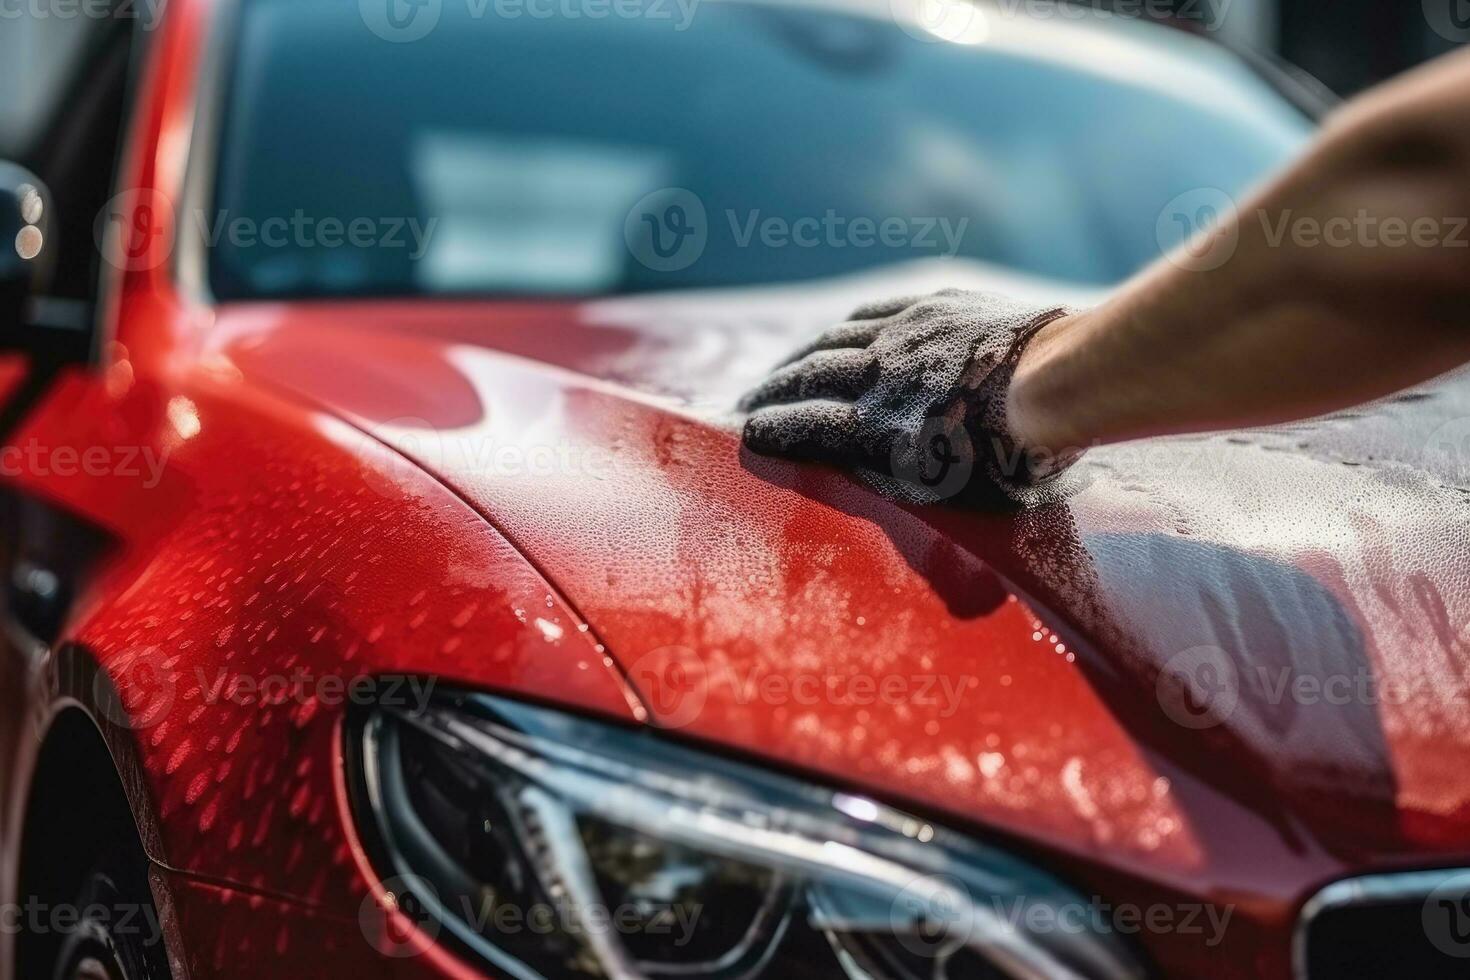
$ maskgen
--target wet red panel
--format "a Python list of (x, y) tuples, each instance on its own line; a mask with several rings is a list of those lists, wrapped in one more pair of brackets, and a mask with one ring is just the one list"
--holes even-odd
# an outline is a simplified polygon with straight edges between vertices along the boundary
[[(755, 458), (740, 449), (733, 418), (715, 403), (678, 396), (669, 364), (684, 368), (679, 383), (737, 392), (806, 330), (805, 311), (777, 338), (769, 313), (723, 361), (694, 366), (702, 338), (664, 329), (665, 322), (697, 323), (699, 307), (733, 320), (741, 295), (688, 299), (682, 314), (650, 302), (650, 339), (624, 348), (619, 385), (583, 372), (606, 368), (601, 353), (579, 361), (580, 342), (608, 328), (609, 303), (565, 310), (555, 367), (523, 359), (513, 329), (486, 313), (483, 346), (471, 343), (482, 321), (471, 307), (409, 313), (400, 305), (337, 327), (329, 307), (225, 310), (213, 340), (249, 376), (273, 379), (336, 409), (454, 485), (579, 605), (640, 690), (654, 720), (667, 727), (1028, 841), (1084, 861), (1073, 874), (1112, 894), (1128, 891), (1127, 875), (1247, 907), (1270, 940), (1231, 935), (1240, 962), (1277, 962), (1296, 903), (1326, 879), (1350, 869), (1463, 859), (1466, 850), (1469, 735), (1452, 705), (1467, 692), (1458, 624), (1466, 622), (1464, 493), (1421, 438), (1470, 407), (1456, 383), (1363, 417), (1286, 430), (1095, 451), (1080, 470), (1082, 489), (1066, 506), (1019, 517), (900, 508), (841, 473)], [(441, 358), (425, 378), (453, 370), (476, 393), (477, 411), (386, 420), (350, 359), (328, 390), (311, 385), (309, 364), (333, 361), (345, 328), (392, 349), (435, 349)], [(1166, 682), (1182, 667), (1230, 668), (1221, 717), (1181, 715)], [(1367, 685), (1363, 696), (1312, 695), (1299, 683)], [(1412, 539), (1441, 542), (1430, 554), (1397, 546)], [(636, 321), (631, 300), (617, 310), (618, 330)]]
[(359, 915), (337, 915), (278, 896), (236, 888), (155, 869), (155, 894), (166, 894), (160, 926), (175, 938), (174, 948), (185, 950), (182, 961), (174, 964), (176, 976), (193, 980), (254, 980), (262, 976), (309, 977), (350, 976), (364, 980), (434, 980), (478, 976), (421, 941), (410, 925), (385, 927), (375, 905), (367, 902)]
[(69, 381), (19, 438), (55, 456), (64, 447), (104, 446), (114, 462), (135, 455), (137, 471), (118, 465), (106, 476), (23, 473), (16, 485), (113, 535), (113, 548), (63, 636), (91, 651), (118, 686), (129, 716), (107, 719), (131, 729), (162, 838), (157, 859), (178, 868), (338, 908), (357, 902), (364, 887), (348, 857), (331, 788), (339, 763), (331, 748), (333, 731), (346, 710), (381, 699), (411, 708), (439, 687), (457, 683), (560, 701), (614, 717), (632, 718), (637, 703), (580, 615), (480, 517), (422, 473), (343, 424), (285, 406), (218, 372), (201, 372), (173, 390), (141, 379), (113, 399), (93, 381)]

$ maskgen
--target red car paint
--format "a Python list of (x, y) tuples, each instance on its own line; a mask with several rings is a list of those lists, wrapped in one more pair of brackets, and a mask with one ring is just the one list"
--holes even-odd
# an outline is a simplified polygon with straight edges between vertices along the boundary
[[(145, 681), (165, 708), (107, 731), (157, 874), (180, 976), (455, 976), (475, 973), (434, 943), (375, 951), (359, 917), (381, 890), (355, 837), (341, 782), (340, 706), (309, 700), (238, 704), (220, 686), (298, 670), (313, 677), (412, 673), (640, 723), (879, 797), (1016, 848), (1110, 904), (1228, 903), (1234, 915), (1218, 947), (1180, 930), (1140, 935), (1151, 961), (1173, 975), (1285, 976), (1300, 903), (1329, 879), (1370, 869), (1450, 865), (1470, 858), (1470, 764), (1466, 480), (1435, 455), (1431, 432), (1470, 409), (1462, 382), (1312, 426), (1094, 452), (1082, 470), (1087, 486), (1065, 506), (1022, 517), (901, 508), (832, 469), (763, 460), (744, 452), (725, 406), (793, 343), (868, 298), (955, 282), (955, 273), (923, 266), (814, 287), (573, 303), (362, 302), (206, 307), (178, 287), (167, 262), (140, 261), (120, 275), (104, 364), (65, 376), (12, 438), (13, 445), (152, 453), (158, 476), (25, 470), (11, 484), (107, 532), (115, 544), (61, 638), (98, 662), (125, 698)], [(124, 185), (143, 201), (180, 200), (210, 2), (174, 0), (150, 57)], [(1241, 668), (1238, 705), (1223, 724), (1193, 729), (1161, 709), (1157, 677), (1173, 656), (1202, 647), (1223, 648)], [(1345, 705), (1272, 696), (1272, 685), (1301, 676), (1402, 684), (1404, 696)], [(37, 691), (26, 722), (43, 726), (55, 703)]]

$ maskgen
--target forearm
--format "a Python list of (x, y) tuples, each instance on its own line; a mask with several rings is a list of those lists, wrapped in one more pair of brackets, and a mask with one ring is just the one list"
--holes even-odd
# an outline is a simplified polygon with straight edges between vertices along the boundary
[(1216, 254), (1196, 240), (1193, 252), (1169, 257), (1142, 273), (1098, 309), (1057, 322), (1038, 335), (1021, 359), (1010, 395), (1010, 425), (1021, 444), (1058, 450), (1145, 436), (1266, 424), (1318, 414), (1381, 396), (1470, 360), (1470, 189), (1470, 56), (1447, 59), (1345, 108), (1302, 161), (1245, 203), (1214, 231)]

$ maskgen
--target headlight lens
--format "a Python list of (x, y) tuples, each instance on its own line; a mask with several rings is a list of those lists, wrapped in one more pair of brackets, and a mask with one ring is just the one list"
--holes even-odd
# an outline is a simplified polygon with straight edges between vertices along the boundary
[(1059, 909), (1084, 900), (1049, 876), (1007, 854), (865, 799), (829, 791), (669, 743), (653, 731), (624, 729), (489, 696), (463, 696), (437, 700), (424, 712), (375, 711), (360, 720), (349, 739), (358, 808), (385, 875), (400, 880), (400, 903), (414, 903), (499, 973), (515, 977), (734, 978), (805, 976), (816, 978), (1125, 977), (1141, 972), (1114, 934), (1085, 929), (1028, 930), (1028, 922), (1064, 922)]

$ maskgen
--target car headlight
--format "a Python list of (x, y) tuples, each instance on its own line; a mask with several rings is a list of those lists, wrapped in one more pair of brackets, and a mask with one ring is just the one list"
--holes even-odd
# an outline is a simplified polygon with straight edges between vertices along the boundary
[(1127, 977), (1140, 975), (1137, 963), (1112, 932), (1031, 925), (1064, 922), (1060, 907), (1085, 901), (1053, 878), (1010, 855), (884, 806), (672, 744), (653, 730), (620, 728), (494, 697), (465, 695), (433, 701), (424, 711), (375, 710), (356, 721), (348, 739), (358, 815), (383, 876), (399, 880), (397, 901), (434, 921), (497, 972), (513, 977), (738, 978), (805, 976), (812, 978)]

